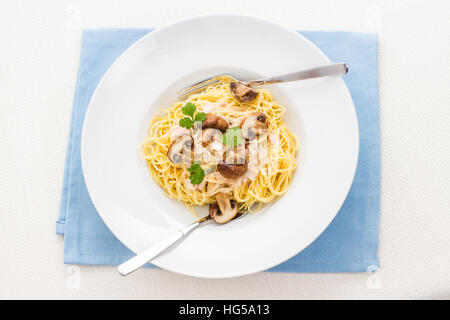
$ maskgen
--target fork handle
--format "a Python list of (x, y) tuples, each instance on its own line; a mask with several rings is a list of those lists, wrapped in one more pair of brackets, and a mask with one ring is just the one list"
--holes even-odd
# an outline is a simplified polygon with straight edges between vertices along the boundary
[(197, 221), (159, 241), (152, 246), (130, 259), (118, 266), (118, 270), (121, 275), (125, 276), (133, 272), (154, 258), (167, 249), (194, 229), (199, 226), (201, 222)]
[(276, 83), (294, 81), (315, 78), (328, 76), (335, 75), (342, 75), (348, 73), (348, 68), (347, 64), (343, 63), (336, 63), (297, 72), (290, 73), (277, 76), (260, 79), (247, 82), (246, 85), (260, 85)]

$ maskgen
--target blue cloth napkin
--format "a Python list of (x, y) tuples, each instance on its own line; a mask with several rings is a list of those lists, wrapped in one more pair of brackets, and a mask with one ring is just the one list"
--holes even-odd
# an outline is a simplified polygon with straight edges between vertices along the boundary
[[(330, 32), (302, 31), (301, 33), (319, 47), (334, 62), (344, 61), (348, 63), (350, 71), (344, 78), (352, 96), (357, 112), (360, 134), (360, 151), (357, 170), (351, 190), (339, 213), (323, 234), (307, 248), (296, 256), (282, 264), (269, 270), (280, 272), (363, 272), (376, 270), (379, 265), (377, 253), (379, 222), (380, 184), (380, 140), (378, 94), (378, 61), (377, 56), (378, 42), (377, 35), (348, 32)], [(138, 39), (152, 31), (152, 29), (102, 29), (102, 30), (83, 30), (81, 54), (68, 143), (59, 219), (56, 224), (56, 233), (64, 236), (64, 263), (71, 264), (106, 265), (117, 265), (134, 255), (121, 242), (116, 239), (100, 218), (93, 205), (86, 188), (82, 173), (80, 154), (80, 144), (82, 127), (85, 113), (90, 99), (98, 83), (108, 68), (122, 52)]]

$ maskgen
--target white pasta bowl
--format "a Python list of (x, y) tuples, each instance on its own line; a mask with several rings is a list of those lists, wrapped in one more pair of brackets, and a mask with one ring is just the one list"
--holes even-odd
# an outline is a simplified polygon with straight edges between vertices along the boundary
[[(169, 107), (176, 98), (176, 90), (201, 79), (218, 73), (231, 72), (243, 79), (291, 72), (326, 64), (331, 62), (316, 46), (298, 33), (262, 19), (238, 15), (205, 15), (174, 23), (151, 32), (126, 50), (108, 70), (99, 84), (90, 102), (84, 123), (81, 148), (83, 173), (90, 196), (98, 212), (108, 227), (121, 242), (135, 253), (139, 253), (160, 239), (195, 220), (182, 203), (167, 197), (151, 177), (144, 162), (138, 155), (139, 146), (145, 138), (151, 117), (158, 109)], [(352, 99), (344, 82), (340, 76), (268, 86), (275, 99), (286, 107), (285, 122), (299, 138), (298, 168), (288, 192), (279, 199), (259, 212), (224, 225), (210, 224), (198, 229), (177, 245), (152, 261), (156, 266), (186, 275), (213, 278), (240, 276), (265, 270), (284, 262), (304, 249), (320, 235), (335, 217), (349, 192), (357, 165), (359, 139), (357, 119)]]

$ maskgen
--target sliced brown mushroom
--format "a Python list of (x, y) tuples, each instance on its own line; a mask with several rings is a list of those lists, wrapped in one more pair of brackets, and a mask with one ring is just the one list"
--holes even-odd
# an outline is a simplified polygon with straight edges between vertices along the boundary
[(207, 146), (212, 142), (221, 138), (222, 133), (219, 129), (211, 128), (207, 128), (203, 130), (202, 131), (202, 143), (203, 147), (206, 147)]
[(215, 202), (214, 204), (210, 204), (209, 207), (209, 214), (215, 221), (214, 217), (220, 215), (221, 215), (220, 209), (219, 208), (217, 204)]
[(216, 195), (217, 204), (210, 204), (209, 211), (210, 215), (216, 223), (222, 224), (227, 222), (233, 219), (237, 215), (238, 209), (238, 205), (234, 200), (230, 200), (226, 194), (220, 193)]
[(257, 136), (266, 132), (268, 127), (268, 123), (267, 118), (265, 114), (261, 112), (252, 112), (249, 116), (245, 118), (241, 124), (242, 134), (244, 138), (248, 140), (254, 140)]
[(170, 161), (175, 164), (178, 165), (184, 164), (189, 165), (192, 161), (192, 157), (193, 139), (190, 135), (184, 134), (179, 136), (174, 140), (169, 149), (167, 154)]
[(248, 86), (246, 86), (242, 84), (234, 82), (231, 82), (230, 87), (231, 90), (233, 94), (238, 100), (246, 102), (255, 99), (258, 94), (258, 91)]
[(246, 173), (248, 169), (248, 165), (246, 162), (242, 164), (229, 164), (224, 162), (217, 164), (217, 169), (222, 176), (229, 179), (236, 179), (242, 176)]
[(202, 126), (203, 129), (210, 128), (214, 128), (220, 130), (221, 132), (225, 132), (228, 128), (228, 122), (223, 118), (215, 114), (211, 113), (208, 113), (205, 121), (203, 121)]

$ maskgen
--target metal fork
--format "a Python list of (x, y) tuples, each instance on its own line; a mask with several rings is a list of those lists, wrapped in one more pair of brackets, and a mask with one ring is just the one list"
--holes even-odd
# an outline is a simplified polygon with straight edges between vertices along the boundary
[(335, 63), (301, 71), (270, 77), (247, 81), (238, 80), (237, 78), (230, 74), (226, 73), (211, 77), (210, 77), (199, 82), (195, 83), (177, 91), (178, 98), (182, 100), (192, 94), (200, 91), (211, 85), (230, 79), (232, 82), (236, 82), (247, 86), (258, 85), (263, 85), (308, 79), (336, 75), (345, 75), (348, 71), (348, 67), (346, 63)]
[[(147, 249), (130, 259), (118, 266), (118, 270), (121, 275), (125, 276), (135, 271), (169, 248), (187, 235), (195, 229), (201, 225), (208, 221), (212, 221), (211, 217), (208, 215), (188, 225), (174, 233), (159, 241)], [(237, 215), (231, 220), (238, 220), (245, 215), (248, 211)]]

